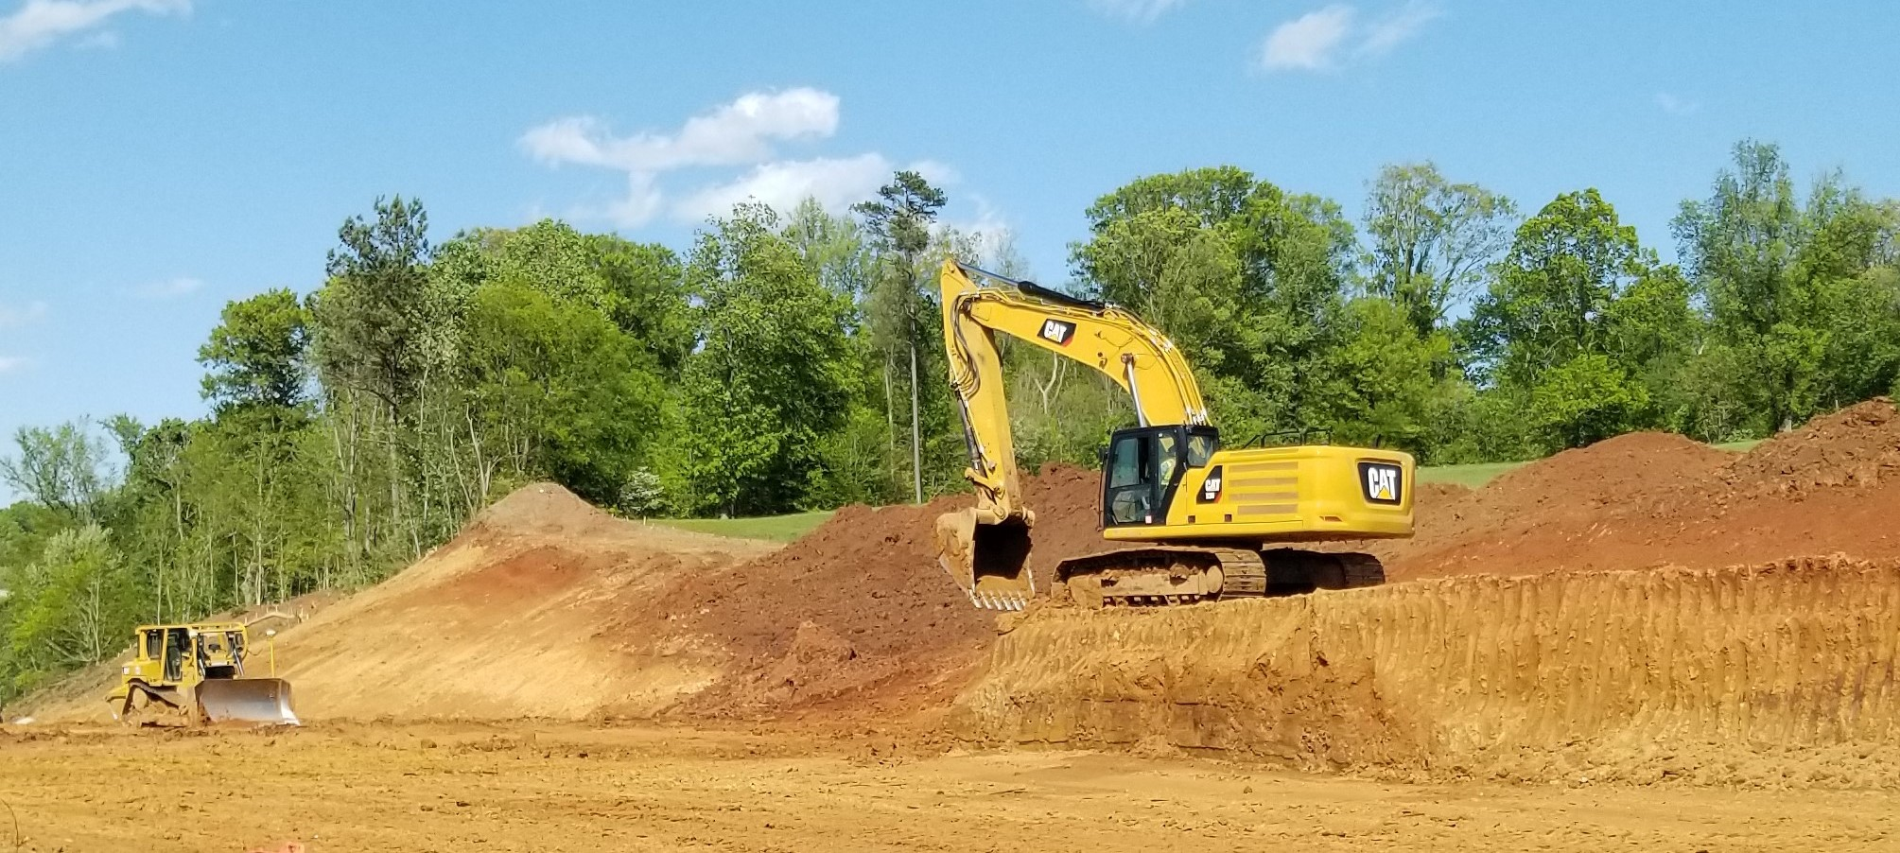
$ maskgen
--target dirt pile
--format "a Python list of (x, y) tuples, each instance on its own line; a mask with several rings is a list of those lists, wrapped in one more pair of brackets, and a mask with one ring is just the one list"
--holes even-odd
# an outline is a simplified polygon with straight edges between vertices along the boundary
[(1900, 473), (1900, 415), (1889, 398), (1880, 397), (1819, 418), (1800, 429), (1769, 439), (1738, 460), (1724, 472), (1724, 482), (1741, 492), (1794, 495), (1840, 486), (1871, 487), (1893, 479)]
[[(524, 487), (483, 512), (460, 535), (385, 582), (316, 611), (298, 623), (282, 626), (275, 642), (280, 675), (292, 681), (300, 715), (307, 719), (364, 718), (577, 718), (604, 713), (653, 714), (667, 710), (722, 677), (723, 651), (677, 629), (651, 610), (655, 599), (686, 580), (771, 551), (772, 544), (728, 539), (615, 519), (553, 484)], [(102, 719), (106, 710), (102, 690), (95, 695), (44, 710), (42, 719)], [(251, 670), (258, 675), (265, 660), (254, 655)]]
[(1416, 537), (1366, 546), (1386, 562), (1392, 581), (1469, 574), (1519, 575), (1553, 571), (1594, 571), (1666, 567), (1713, 568), (1796, 557), (1839, 553), (1866, 559), (1900, 559), (1900, 542), (1891, 523), (1900, 508), (1900, 420), (1890, 402), (1880, 399), (1852, 407), (1735, 455), (1671, 435), (1640, 432), (1569, 451), (1509, 472), (1482, 489), (1420, 491)]
[[(846, 507), (811, 533), (771, 555), (698, 578), (672, 592), (663, 605), (670, 619), (683, 620), (730, 652), (734, 675), (694, 699), (688, 710), (700, 714), (749, 716), (792, 708), (834, 710), (848, 706), (882, 713), (911, 711), (941, 705), (961, 687), (995, 636), (994, 614), (974, 608), (938, 565), (933, 541), (937, 516), (969, 506), (969, 496), (944, 496), (922, 506)], [(1062, 556), (1104, 546), (1096, 527), (1098, 475), (1080, 468), (1057, 466), (1025, 479), (1026, 500), (1038, 512), (1030, 569), (1043, 584)], [(848, 656), (826, 651), (832, 665), (814, 667), (808, 659), (813, 643), (824, 649), (848, 648)]]
[(1367, 768), (1435, 777), (1475, 775), (1514, 780), (1693, 780), (1721, 784), (1805, 775), (1854, 784), (1892, 785), (1891, 764), (1856, 763), (1875, 752), (1891, 755), (1900, 744), (1900, 695), (1891, 676), (1900, 659), (1900, 564), (1822, 559), (1711, 571), (1563, 573), (1517, 578), (1463, 577), (1296, 597), (1154, 611), (1044, 611), (998, 641), (989, 669), (959, 700), (953, 719), (964, 735), (990, 742), (1069, 745), (1132, 744), (1157, 736), (1178, 747), (1264, 755), (1312, 768)]

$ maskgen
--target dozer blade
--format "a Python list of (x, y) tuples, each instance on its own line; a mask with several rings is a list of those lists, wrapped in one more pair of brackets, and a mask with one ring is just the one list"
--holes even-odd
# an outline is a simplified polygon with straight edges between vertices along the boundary
[(936, 526), (936, 541), (940, 564), (978, 608), (1017, 611), (1025, 608), (1035, 593), (1034, 582), (1026, 564), (1030, 546), (1029, 526), (1020, 519), (1007, 519), (999, 523), (981, 523), (974, 508), (939, 515)]
[(264, 725), (301, 725), (291, 704), (291, 688), (289, 682), (276, 678), (207, 679), (197, 687), (197, 701), (207, 723), (237, 722)]

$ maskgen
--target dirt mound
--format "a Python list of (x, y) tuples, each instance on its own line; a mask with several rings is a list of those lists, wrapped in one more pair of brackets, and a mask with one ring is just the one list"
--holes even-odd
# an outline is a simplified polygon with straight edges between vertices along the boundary
[(1892, 677), (1900, 653), (1900, 564), (1819, 558), (1724, 570), (1553, 574), (1524, 578), (1464, 577), (1206, 607), (1096, 612), (1043, 609), (998, 642), (985, 675), (960, 697), (951, 719), (961, 733), (978, 741), (1076, 746), (1133, 745), (1158, 736), (1172, 746), (1268, 756), (1313, 769), (1351, 768), (1432, 777), (1482, 776), (1512, 781), (1693, 779), (1705, 783), (1769, 782), (1800, 775), (1859, 784), (1893, 784), (1890, 770), (1854, 760), (1900, 745), (1900, 699)]
[(1774, 437), (1753, 449), (1725, 471), (1724, 481), (1740, 490), (1758, 493), (1799, 494), (1832, 487), (1877, 485), (1900, 474), (1900, 415), (1889, 398), (1879, 397), (1813, 420), (1803, 428)]
[(1866, 559), (1900, 558), (1900, 542), (1887, 521), (1900, 511), (1900, 442), (1900, 419), (1889, 402), (1877, 400), (1831, 415), (1738, 456), (1668, 434), (1637, 433), (1568, 451), (1509, 472), (1484, 488), (1463, 492), (1420, 492), (1416, 536), (1364, 546), (1386, 562), (1389, 579), (1402, 580), (1469, 574), (1523, 575), (1554, 571), (1595, 571), (1668, 567), (1709, 568), (1819, 554), (1843, 553)]
[[(720, 678), (723, 653), (668, 625), (651, 607), (656, 597), (688, 580), (773, 550), (771, 543), (729, 539), (616, 519), (551, 483), (524, 487), (483, 512), (460, 535), (383, 583), (316, 611), (298, 607), (302, 622), (284, 625), (276, 639), (279, 674), (293, 682), (300, 716), (306, 719), (365, 718), (578, 718), (601, 713), (655, 714), (672, 707)], [(55, 709), (43, 719), (99, 719), (106, 704), (93, 697)]]
[(1621, 503), (1633, 496), (1674, 490), (1683, 485), (1701, 483), (1732, 460), (1732, 455), (1674, 433), (1640, 432), (1614, 437), (1584, 448), (1569, 450), (1501, 475), (1485, 488), (1497, 500), (1530, 512), (1541, 507), (1601, 507)]
[[(694, 713), (752, 715), (791, 708), (837, 708), (845, 701), (883, 711), (915, 710), (942, 703), (960, 687), (995, 635), (995, 614), (974, 608), (938, 564), (933, 540), (937, 516), (969, 506), (969, 495), (942, 496), (923, 506), (845, 507), (820, 527), (774, 554), (704, 577), (671, 593), (663, 607), (731, 652), (737, 676), (695, 698), (690, 707)], [(1051, 578), (1058, 559), (1105, 545), (1096, 529), (1099, 475), (1083, 469), (1059, 465), (1024, 480), (1026, 500), (1038, 513), (1030, 565), (1040, 584)], [(817, 630), (840, 639), (854, 654), (824, 668), (801, 664), (799, 644)], [(800, 675), (788, 681), (784, 674), (795, 669)]]

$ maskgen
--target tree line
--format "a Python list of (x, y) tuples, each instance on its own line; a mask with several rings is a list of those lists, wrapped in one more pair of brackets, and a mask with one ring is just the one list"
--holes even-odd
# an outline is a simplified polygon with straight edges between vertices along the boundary
[[(871, 200), (836, 215), (809, 201), (786, 214), (749, 202), (706, 224), (683, 251), (546, 221), (515, 229), (477, 228), (434, 243), (422, 202), (397, 196), (343, 222), (314, 293), (275, 289), (229, 303), (199, 351), (207, 416), (145, 424), (124, 416), (19, 430), (0, 477), (24, 497), (0, 515), (0, 702), (119, 649), (132, 623), (180, 619), (378, 580), (444, 541), (481, 508), (523, 483), (547, 478), (626, 516), (737, 516), (921, 499), (962, 488), (963, 438), (944, 380), (934, 273), (947, 255), (1018, 278), (1029, 272), (1007, 236), (963, 233), (936, 222), (947, 196), (915, 173), (900, 172)], [(1777, 147), (1744, 141), (1703, 198), (1685, 201), (1671, 225), (1679, 262), (1665, 264), (1595, 189), (1564, 193), (1525, 215), (1512, 200), (1423, 164), (1391, 165), (1370, 181), (1361, 220), (1349, 221), (1336, 201), (1292, 192), (1231, 165), (1138, 178), (1087, 208), (1087, 237), (1070, 247), (1070, 291), (1124, 305), (1165, 330), (1186, 352), (1229, 441), (1312, 437), (1406, 448), (1428, 465), (1525, 459), (1632, 430), (1661, 428), (1711, 442), (1760, 437), (1870, 396), (1895, 392), (1900, 362), (1900, 203), (1869, 197), (1835, 171), (1799, 187)], [(1130, 404), (1108, 380), (1030, 347), (1004, 347), (1022, 462), (1095, 464), (1107, 431), (1133, 421)]]

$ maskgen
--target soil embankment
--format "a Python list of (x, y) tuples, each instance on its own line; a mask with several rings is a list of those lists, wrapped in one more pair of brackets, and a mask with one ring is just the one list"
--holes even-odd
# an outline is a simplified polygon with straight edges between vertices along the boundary
[[(947, 719), (958, 736), (995, 744), (1145, 744), (1274, 757), (1310, 767), (1383, 768), (1391, 772), (1549, 780), (1575, 774), (1636, 780), (1688, 777), (1713, 782), (1899, 784), (1891, 757), (1900, 746), (1900, 686), (1894, 675), (1900, 608), (1900, 418), (1885, 399), (1850, 408), (1736, 455), (1663, 434), (1632, 434), (1521, 467), (1482, 489), (1422, 487), (1415, 539), (1372, 543), (1394, 582), (1382, 588), (1154, 611), (1095, 613), (1046, 608), (1010, 618), (1003, 634), (994, 615), (973, 609), (936, 565), (931, 542), (935, 517), (967, 499), (950, 496), (921, 507), (847, 508), (803, 539), (782, 547), (612, 519), (552, 485), (529, 486), (497, 504), (454, 540), (384, 584), (323, 609), (278, 636), (278, 656), (306, 719), (565, 718), (773, 719), (795, 727)], [(1038, 522), (1030, 565), (1044, 583), (1058, 558), (1099, 548), (1097, 474), (1058, 466), (1025, 482)], [(101, 717), (103, 702), (74, 703), (42, 719)]]

